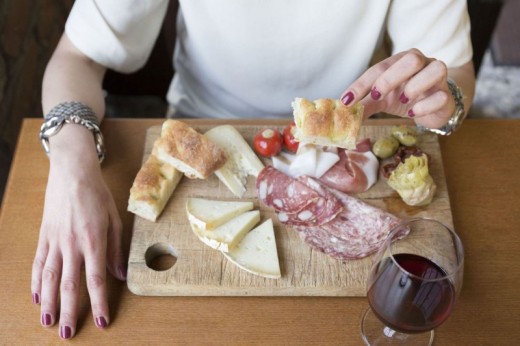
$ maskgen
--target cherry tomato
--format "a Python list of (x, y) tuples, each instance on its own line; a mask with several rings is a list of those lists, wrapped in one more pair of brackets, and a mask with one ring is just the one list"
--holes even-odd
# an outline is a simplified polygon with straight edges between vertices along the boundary
[(284, 142), (286, 149), (291, 152), (296, 153), (298, 149), (299, 143), (295, 138), (294, 135), (296, 131), (296, 126), (294, 121), (293, 121), (286, 127), (285, 128), (283, 132)]
[(266, 157), (271, 157), (277, 155), (281, 151), (283, 142), (283, 138), (281, 134), (278, 130), (274, 129), (265, 129), (260, 131), (255, 135), (253, 143), (255, 151), (260, 155)]

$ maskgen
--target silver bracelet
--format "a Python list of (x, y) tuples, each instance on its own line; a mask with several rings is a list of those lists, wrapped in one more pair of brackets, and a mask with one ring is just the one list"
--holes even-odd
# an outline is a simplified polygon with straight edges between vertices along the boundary
[(454, 99), (455, 103), (455, 111), (450, 117), (447, 123), (442, 127), (438, 129), (433, 129), (418, 125), (416, 126), (420, 130), (424, 130), (438, 134), (446, 136), (451, 134), (457, 130), (461, 126), (464, 119), (465, 113), (464, 104), (463, 102), (464, 96), (461, 89), (459, 88), (453, 80), (449, 79), (447, 81), (449, 89)]
[(41, 127), (39, 137), (46, 154), (49, 155), (50, 151), (49, 138), (60, 131), (64, 124), (77, 124), (85, 127), (93, 133), (95, 141), (97, 155), (100, 162), (102, 162), (105, 156), (105, 150), (103, 138), (100, 128), (98, 119), (92, 109), (82, 103), (73, 101), (74, 102), (64, 102), (57, 105), (51, 109), (49, 113), (45, 115), (45, 119)]

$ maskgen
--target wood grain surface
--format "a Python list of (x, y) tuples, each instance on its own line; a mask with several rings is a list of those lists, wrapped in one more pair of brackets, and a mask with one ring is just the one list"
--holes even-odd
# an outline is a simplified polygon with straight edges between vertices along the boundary
[[(273, 210), (259, 202), (255, 185), (256, 178), (249, 176), (246, 193), (241, 200), (252, 201), (261, 214), (262, 221), (268, 218), (273, 220), (282, 275), (282, 279), (269, 279), (251, 274), (237, 267), (226, 259), (220, 252), (205, 245), (193, 234), (187, 219), (185, 208), (187, 198), (192, 197), (221, 200), (238, 200), (216, 176), (212, 175), (206, 180), (183, 178), (162, 214), (155, 223), (135, 216), (128, 272), (128, 287), (134, 294), (164, 296), (361, 296), (366, 294), (367, 275), (372, 264), (372, 255), (362, 259), (343, 262), (312, 249), (302, 241), (295, 231), (279, 222)], [(389, 187), (382, 175), (372, 188), (357, 196), (369, 203), (404, 219), (414, 217), (431, 217), (452, 226), (452, 219), (441, 154), (437, 136), (429, 133), (423, 133), (418, 136), (418, 146), (431, 156), (431, 173), (437, 185), (437, 191), (431, 204), (425, 207), (412, 207), (405, 204), (394, 190)], [(359, 138), (369, 138), (373, 141), (390, 134), (392, 126), (363, 126)], [(144, 149), (143, 162), (151, 152), (153, 144), (160, 134), (160, 126), (148, 128)], [(237, 129), (250, 145), (255, 134), (266, 126), (235, 125)], [(165, 270), (158, 270), (151, 260), (158, 255), (172, 258), (173, 266)], [(193, 125), (201, 134), (210, 129), (211, 125)], [(433, 245), (437, 239), (425, 239), (425, 246)], [(263, 158), (264, 164), (269, 164), (271, 160)]]

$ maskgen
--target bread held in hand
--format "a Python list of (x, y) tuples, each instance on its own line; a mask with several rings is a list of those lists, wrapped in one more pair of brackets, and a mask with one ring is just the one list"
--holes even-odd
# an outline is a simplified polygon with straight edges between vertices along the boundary
[(360, 103), (347, 107), (339, 100), (323, 98), (312, 101), (302, 98), (296, 98), (292, 103), (294, 118), (297, 130), (294, 136), (299, 142), (316, 144), (324, 146), (330, 146), (339, 147), (347, 149), (355, 149), (358, 135), (363, 119), (363, 107)]

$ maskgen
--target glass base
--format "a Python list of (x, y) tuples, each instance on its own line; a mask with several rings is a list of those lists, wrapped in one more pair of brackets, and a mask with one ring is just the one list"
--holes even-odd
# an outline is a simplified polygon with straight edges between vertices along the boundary
[(434, 337), (434, 331), (417, 334), (407, 334), (396, 331), (384, 325), (375, 315), (369, 307), (363, 315), (361, 323), (361, 331), (362, 337), (366, 345), (432, 345)]

